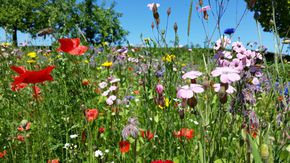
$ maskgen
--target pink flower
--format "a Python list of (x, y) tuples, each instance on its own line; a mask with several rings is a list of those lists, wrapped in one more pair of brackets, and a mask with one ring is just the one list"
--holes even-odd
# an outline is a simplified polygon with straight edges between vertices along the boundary
[(162, 94), (162, 93), (164, 89), (164, 87), (160, 84), (159, 83), (156, 87), (156, 91), (158, 94)]
[[(150, 3), (152, 4), (147, 4), (147, 6), (152, 12), (153, 7), (155, 3)], [(158, 3), (156, 3), (157, 8), (160, 7), (160, 4)]]
[[(226, 91), (226, 93), (231, 94), (235, 92), (237, 90), (230, 85), (228, 85), (228, 87)], [(221, 88), (221, 84), (218, 83), (213, 85), (215, 92), (219, 92)]]
[(231, 40), (225, 36), (223, 36), (223, 37), (216, 41), (214, 48), (215, 50), (219, 50), (220, 48), (224, 48), (231, 43)]
[(229, 84), (236, 81), (240, 80), (240, 75), (238, 74), (239, 72), (238, 70), (228, 67), (218, 67), (210, 73), (213, 75), (211, 76), (215, 77), (220, 76), (220, 81), (223, 83), (229, 83)]
[(110, 92), (111, 91), (113, 91), (117, 90), (117, 86), (113, 86), (115, 85), (109, 87)]
[(208, 5), (206, 6), (205, 6), (200, 9), (199, 8), (199, 12), (202, 12), (210, 10), (212, 8)]
[(106, 102), (108, 105), (112, 105), (116, 99), (116, 96), (114, 95), (112, 95), (108, 97), (106, 101)]
[(202, 73), (198, 71), (192, 71), (185, 73), (182, 77), (182, 79), (195, 79), (200, 76), (202, 75)]
[(186, 85), (181, 87), (178, 91), (177, 94), (177, 98), (188, 99), (192, 97), (193, 97), (193, 93), (202, 93), (204, 90), (202, 86), (198, 84), (190, 84), (190, 86)]
[(259, 79), (255, 77), (254, 77), (252, 81), (252, 84), (256, 85), (260, 84)]
[(100, 84), (99, 82), (99, 87), (102, 89), (106, 87), (107, 87), (107, 83), (105, 82), (101, 82)]
[(240, 59), (235, 58), (235, 60), (234, 58), (230, 64), (230, 68), (231, 67), (239, 71), (242, 71), (244, 68), (242, 61), (238, 60)]

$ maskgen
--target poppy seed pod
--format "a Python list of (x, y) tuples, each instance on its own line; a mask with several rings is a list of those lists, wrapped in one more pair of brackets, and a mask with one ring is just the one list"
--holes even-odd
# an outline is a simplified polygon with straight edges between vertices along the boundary
[(170, 16), (171, 12), (171, 8), (170, 6), (167, 10), (167, 15)]
[(177, 33), (178, 30), (178, 26), (176, 22), (175, 21), (174, 28), (175, 33)]

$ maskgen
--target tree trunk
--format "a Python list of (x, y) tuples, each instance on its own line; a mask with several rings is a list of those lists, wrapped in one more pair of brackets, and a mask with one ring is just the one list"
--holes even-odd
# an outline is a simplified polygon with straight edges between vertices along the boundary
[(18, 46), (17, 41), (17, 27), (14, 26), (13, 29), (13, 45)]

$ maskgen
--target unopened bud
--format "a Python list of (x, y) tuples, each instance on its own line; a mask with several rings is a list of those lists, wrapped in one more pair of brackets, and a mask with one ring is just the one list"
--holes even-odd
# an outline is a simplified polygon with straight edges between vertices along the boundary
[(176, 22), (175, 21), (174, 28), (175, 33), (177, 33), (178, 30), (178, 26)]
[(188, 107), (189, 105), (192, 109), (193, 108), (197, 105), (197, 101), (195, 97), (193, 95), (193, 97), (187, 100)]
[(153, 30), (154, 28), (154, 22), (152, 22), (151, 27)]
[(156, 86), (156, 91), (158, 94), (162, 94), (164, 89), (163, 85), (159, 84)]
[(184, 119), (185, 116), (184, 111), (182, 108), (180, 111), (179, 109), (179, 113), (180, 119)]
[(167, 10), (167, 15), (169, 16), (171, 13), (171, 8), (170, 6)]

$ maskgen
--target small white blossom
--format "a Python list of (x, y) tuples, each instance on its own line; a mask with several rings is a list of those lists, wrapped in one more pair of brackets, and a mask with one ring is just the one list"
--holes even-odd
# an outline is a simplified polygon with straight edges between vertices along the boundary
[(67, 149), (71, 146), (70, 145), (69, 143), (66, 143), (63, 148)]
[(101, 157), (102, 159), (103, 153), (103, 152), (99, 150), (95, 151), (95, 157)]
[(78, 137), (78, 135), (76, 134), (74, 134), (69, 136), (71, 137), (69, 138), (73, 139)]

